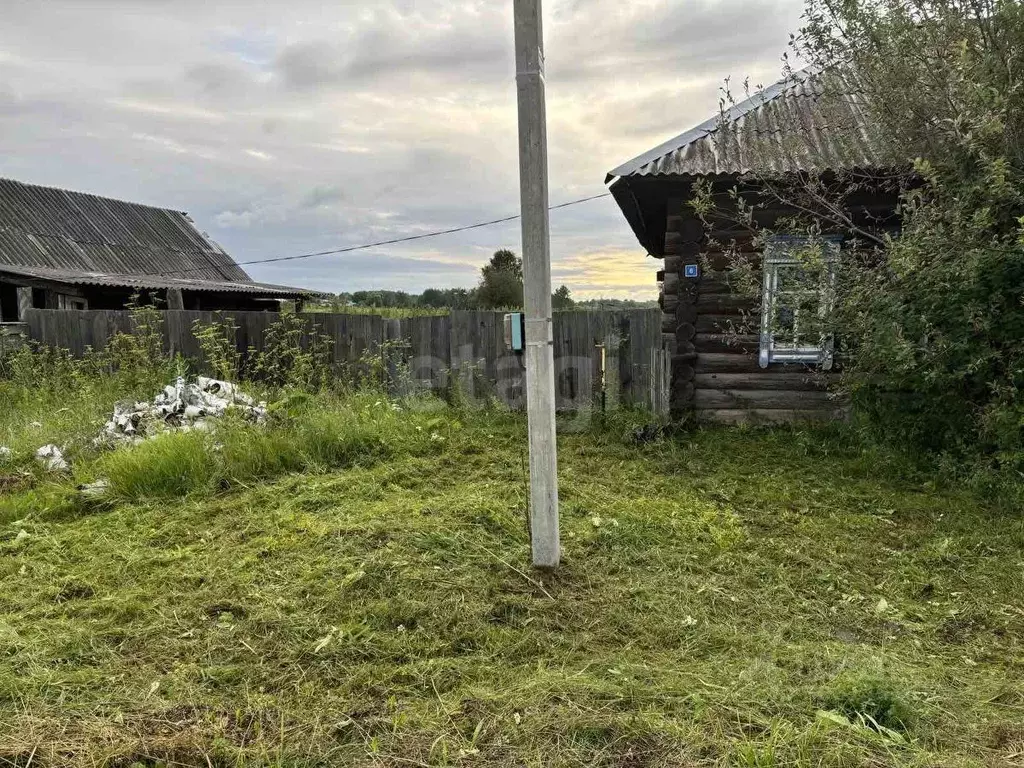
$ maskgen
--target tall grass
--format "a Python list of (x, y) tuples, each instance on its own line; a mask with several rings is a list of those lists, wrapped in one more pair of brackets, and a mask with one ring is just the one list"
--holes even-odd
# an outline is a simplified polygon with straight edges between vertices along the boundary
[(374, 307), (349, 305), (311, 304), (304, 307), (304, 312), (319, 313), (329, 313), (378, 316), (390, 319), (401, 319), (413, 317), (444, 316), (450, 314), (450, 309), (446, 308), (416, 307)]
[(183, 496), (211, 489), (218, 475), (218, 465), (213, 456), (213, 446), (208, 435), (198, 432), (164, 433), (133, 448), (116, 451), (103, 457), (96, 466), (96, 472), (108, 479), (114, 494), (123, 499)]
[(357, 465), (368, 466), (395, 455), (420, 455), (445, 442), (430, 426), (437, 420), (428, 413), (365, 394), (343, 397), (324, 394), (304, 402), (297, 413), (278, 413), (267, 426), (258, 426), (227, 417), (210, 432), (193, 431), (163, 434), (132, 448), (103, 455), (91, 468), (91, 473), (108, 480), (111, 497), (122, 500), (200, 496), (298, 471), (322, 471)]

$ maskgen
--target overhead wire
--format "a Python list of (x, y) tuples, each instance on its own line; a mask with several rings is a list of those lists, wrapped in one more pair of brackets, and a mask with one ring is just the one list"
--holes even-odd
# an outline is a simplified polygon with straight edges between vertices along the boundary
[[(246, 261), (234, 262), (239, 266), (243, 266), (299, 260), (323, 256), (342, 254), (384, 246), (409, 242), (467, 231), (509, 222), (522, 218), (520, 213), (510, 216), (414, 235), (314, 252)], [(550, 206), (548, 210), (556, 210), (611, 196), (610, 192), (598, 194)], [(198, 268), (161, 272), (160, 277), (208, 270), (209, 266)]]

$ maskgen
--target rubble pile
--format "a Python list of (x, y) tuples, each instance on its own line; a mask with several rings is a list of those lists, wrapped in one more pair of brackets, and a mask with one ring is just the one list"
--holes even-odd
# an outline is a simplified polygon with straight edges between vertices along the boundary
[(266, 403), (258, 402), (240, 390), (236, 384), (199, 376), (195, 383), (188, 383), (180, 376), (173, 385), (168, 385), (151, 402), (123, 402), (116, 404), (112, 416), (94, 442), (99, 445), (113, 445), (139, 442), (143, 439), (170, 429), (185, 431), (194, 429), (207, 430), (213, 426), (210, 420), (220, 418), (230, 410), (240, 413), (244, 419), (260, 424), (265, 421), (267, 413)]
[(35, 453), (37, 461), (41, 463), (47, 471), (54, 472), (65, 472), (71, 469), (67, 461), (66, 461), (60, 448), (52, 444), (41, 446)]

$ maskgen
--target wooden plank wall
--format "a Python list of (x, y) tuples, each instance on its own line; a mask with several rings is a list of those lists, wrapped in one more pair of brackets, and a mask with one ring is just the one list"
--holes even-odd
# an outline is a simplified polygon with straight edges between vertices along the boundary
[[(480, 398), (495, 397), (512, 407), (524, 407), (525, 385), (522, 358), (505, 348), (503, 311), (454, 311), (446, 315), (389, 320), (377, 315), (333, 313), (303, 313), (299, 315), (308, 325), (302, 344), (308, 344), (313, 333), (332, 339), (334, 363), (340, 368), (364, 365), (368, 356), (380, 355), (393, 380), (405, 386), (442, 392), (450, 385), (450, 376), (458, 376), (468, 395)], [(647, 408), (659, 415), (668, 415), (668, 390), (669, 354), (663, 343), (660, 311), (654, 310), (555, 312), (553, 319), (553, 349), (555, 358), (557, 407), (563, 410), (584, 410), (607, 400)], [(113, 333), (131, 333), (131, 313), (121, 310), (32, 310), (25, 313), (28, 338), (46, 346), (69, 349), (75, 356), (83, 356), (88, 349), (102, 350)], [(266, 329), (281, 316), (267, 312), (210, 312), (180, 310), (163, 312), (165, 351), (201, 362), (202, 353), (192, 330), (196, 321), (210, 323), (227, 318), (235, 327), (235, 348), (244, 355), (251, 349), (264, 350)], [(615, 388), (609, 397), (606, 381)]]

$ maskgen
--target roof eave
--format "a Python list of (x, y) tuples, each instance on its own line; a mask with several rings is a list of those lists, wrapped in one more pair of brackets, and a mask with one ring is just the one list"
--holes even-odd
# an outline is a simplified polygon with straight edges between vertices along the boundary
[(128, 275), (52, 269), (17, 265), (0, 264), (0, 274), (15, 280), (40, 281), (55, 285), (65, 285), (152, 290), (164, 290), (173, 288), (196, 292), (238, 294), (268, 298), (290, 299), (329, 295), (325, 292), (309, 289), (255, 282), (194, 280), (166, 276)]
[(631, 187), (629, 177), (618, 177), (610, 184), (609, 190), (623, 214), (637, 239), (650, 255), (658, 257), (663, 256), (663, 243), (658, 243), (648, 228), (643, 208), (637, 198), (635, 192)]

